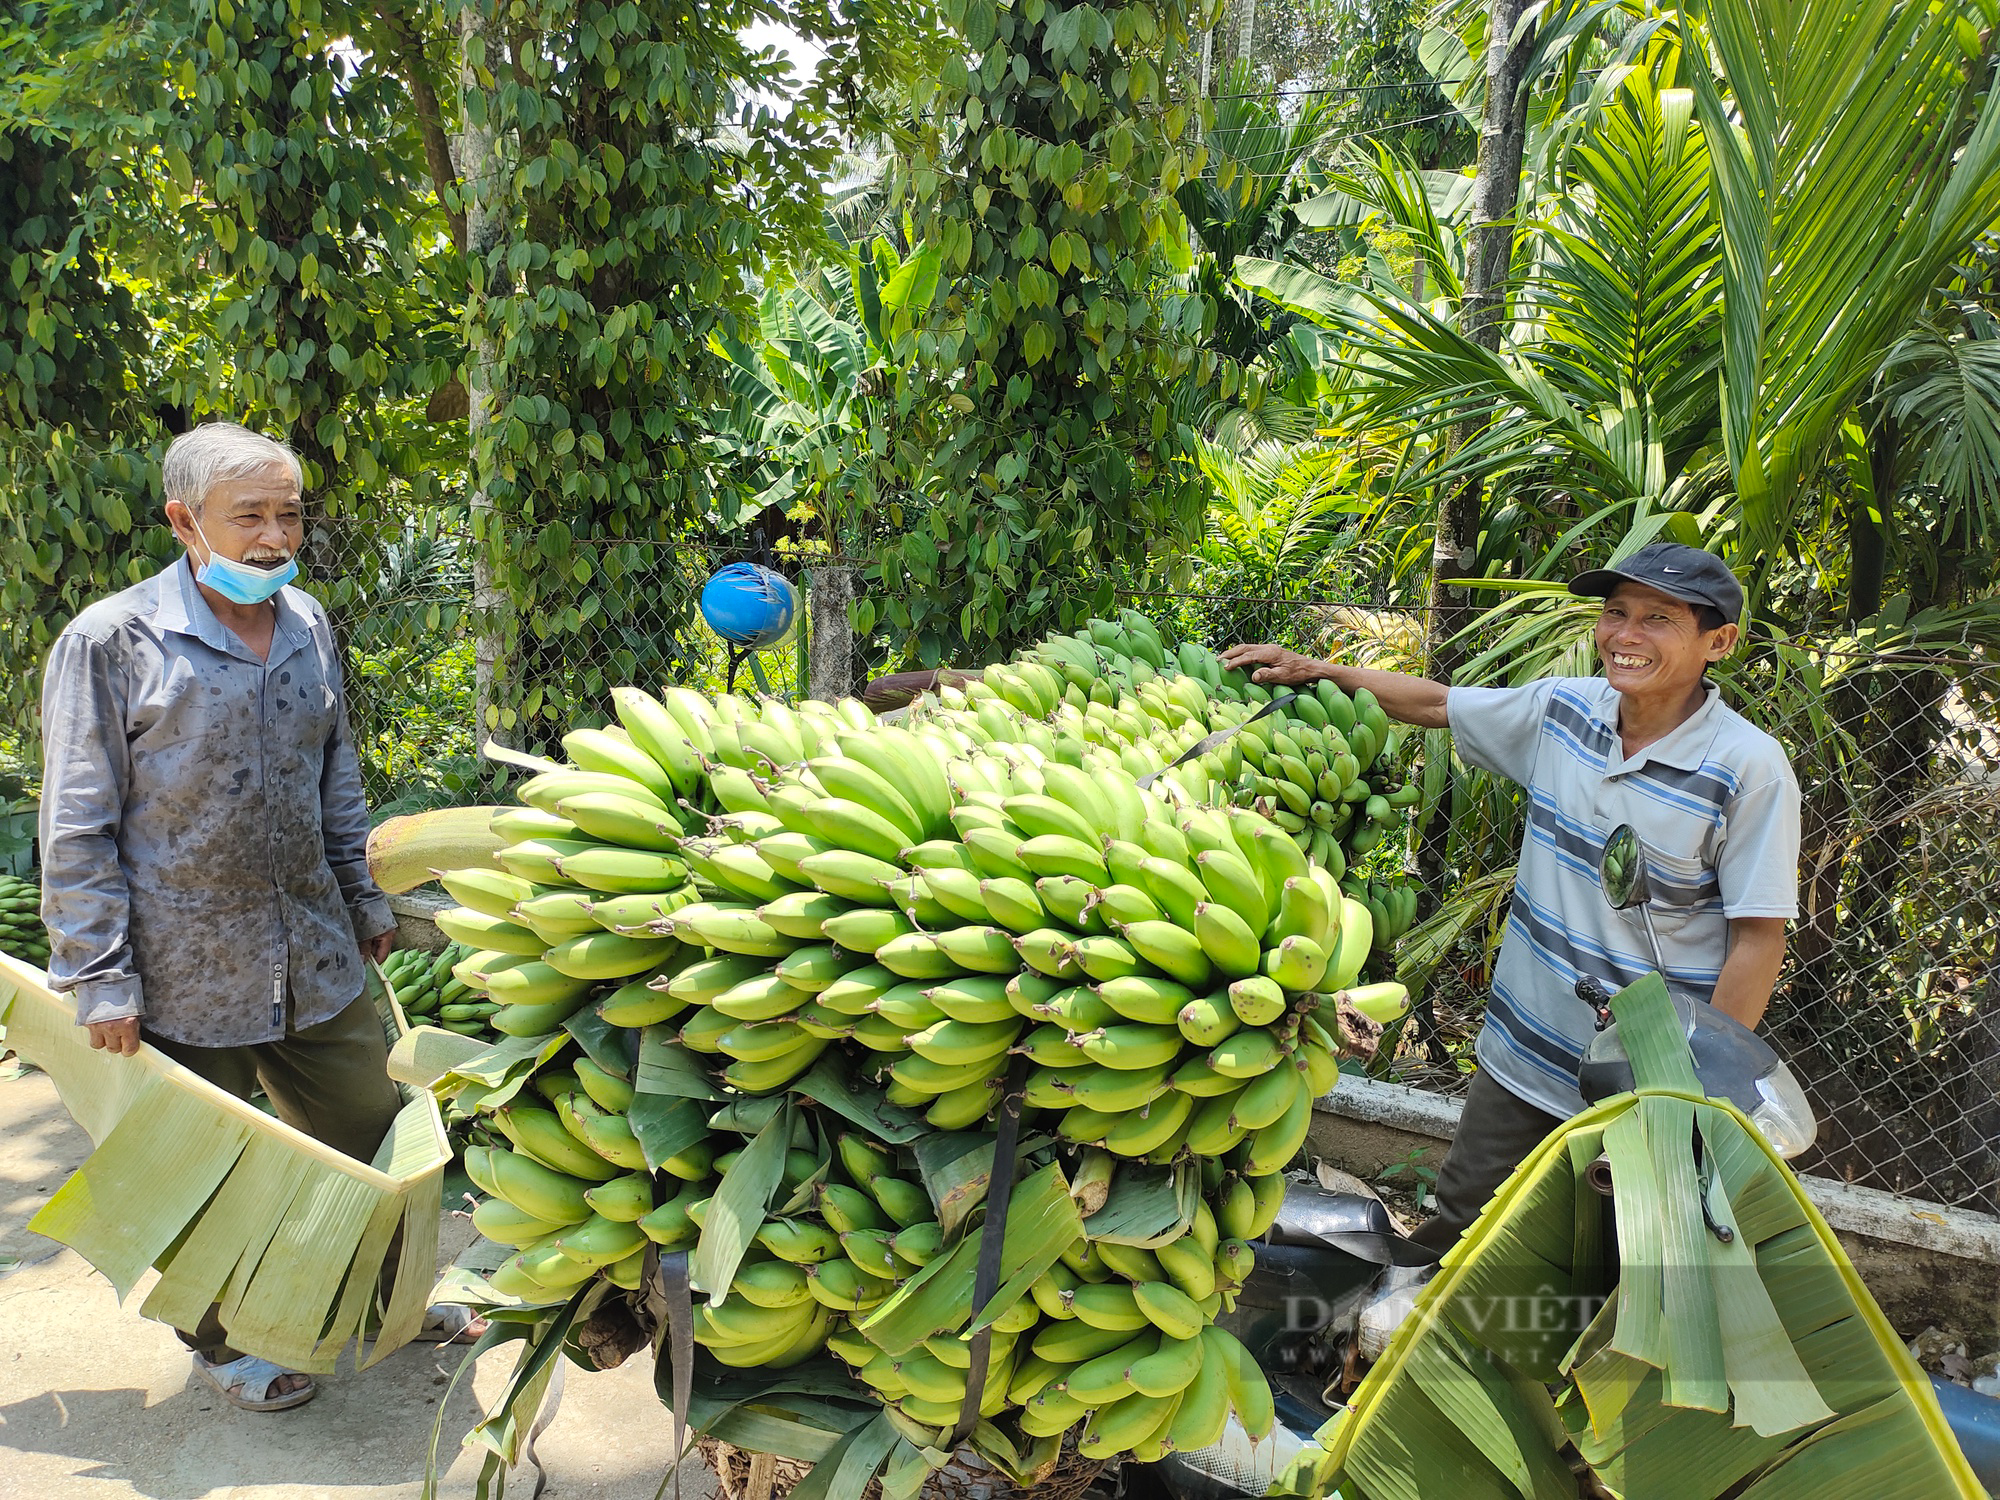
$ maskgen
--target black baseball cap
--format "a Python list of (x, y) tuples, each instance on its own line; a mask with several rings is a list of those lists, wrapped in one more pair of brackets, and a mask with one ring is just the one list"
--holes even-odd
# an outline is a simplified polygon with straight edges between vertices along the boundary
[(1693, 547), (1672, 543), (1656, 543), (1641, 548), (1616, 567), (1586, 571), (1569, 581), (1570, 594), (1588, 597), (1608, 597), (1622, 581), (1648, 586), (1690, 605), (1710, 605), (1722, 615), (1726, 623), (1740, 623), (1743, 600), (1743, 589), (1732, 571), (1715, 554)]

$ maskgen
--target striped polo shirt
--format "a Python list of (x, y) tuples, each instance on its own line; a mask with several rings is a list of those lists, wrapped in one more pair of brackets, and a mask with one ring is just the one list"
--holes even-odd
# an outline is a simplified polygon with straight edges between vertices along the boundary
[(1796, 916), (1801, 795), (1780, 744), (1726, 705), (1712, 682), (1701, 707), (1672, 733), (1625, 759), (1617, 728), (1619, 696), (1603, 678), (1551, 678), (1516, 688), (1452, 688), (1446, 715), (1463, 760), (1519, 783), (1527, 793), (1527, 823), (1517, 881), (1476, 1056), (1481, 1067), (1525, 1102), (1565, 1118), (1583, 1109), (1575, 1078), (1583, 1050), (1594, 1033), (1594, 1013), (1573, 991), (1578, 976), (1591, 974), (1615, 991), (1654, 967), (1639, 913), (1613, 911), (1599, 889), (1598, 864), (1608, 834), (1621, 823), (1631, 823), (1646, 847), (1652, 891), (1651, 909), (1671, 989), (1710, 1001), (1727, 952), (1729, 918)]

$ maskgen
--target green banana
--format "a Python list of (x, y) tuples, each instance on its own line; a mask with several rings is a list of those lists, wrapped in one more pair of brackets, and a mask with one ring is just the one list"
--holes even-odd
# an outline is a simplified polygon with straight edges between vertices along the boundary
[(1211, 1048), (1237, 1030), (1241, 1023), (1224, 996), (1209, 995), (1194, 998), (1177, 1014), (1176, 1021), (1179, 1034), (1196, 1047)]
[(1194, 992), (1176, 981), (1154, 975), (1137, 974), (1107, 980), (1097, 986), (1097, 994), (1110, 1008), (1129, 1021), (1158, 1026), (1173, 1025), (1183, 1007), (1195, 998)]
[(1276, 981), (1261, 973), (1231, 982), (1228, 991), (1229, 1005), (1239, 1020), (1247, 1026), (1265, 1026), (1277, 1020), (1289, 1003), (1286, 993)]
[(1122, 936), (1138, 956), (1169, 977), (1196, 990), (1204, 989), (1214, 977), (1214, 967), (1194, 933), (1169, 921), (1143, 921), (1127, 924)]

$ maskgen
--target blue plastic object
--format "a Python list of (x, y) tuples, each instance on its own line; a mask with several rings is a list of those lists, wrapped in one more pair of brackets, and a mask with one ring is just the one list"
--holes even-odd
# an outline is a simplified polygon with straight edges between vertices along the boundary
[(1943, 1414), (1967, 1460), (1982, 1483), (1991, 1491), (2000, 1486), (2000, 1400), (1985, 1396), (1934, 1375), (1932, 1381)]
[(798, 614), (798, 596), (790, 583), (771, 569), (753, 563), (735, 563), (718, 570), (705, 584), (700, 599), (701, 614), (712, 630), (730, 645), (749, 650), (767, 649), (786, 639)]

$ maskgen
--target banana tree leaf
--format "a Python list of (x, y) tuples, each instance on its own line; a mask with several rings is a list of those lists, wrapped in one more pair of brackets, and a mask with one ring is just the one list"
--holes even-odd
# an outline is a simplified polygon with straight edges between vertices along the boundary
[(922, 1136), (911, 1146), (923, 1184), (937, 1210), (939, 1222), (946, 1236), (952, 1236), (976, 1206), (985, 1200), (992, 1173), (995, 1136), (984, 1132), (949, 1132)]
[[(1730, 1409), (1724, 1355), (1724, 1331), (1719, 1324), (1711, 1256), (1717, 1242), (1705, 1225), (1703, 1203), (1690, 1146), (1693, 1136), (1693, 1110), (1687, 1099), (1661, 1096), (1641, 1098), (1632, 1112), (1644, 1118), (1663, 1215), (1663, 1311), (1667, 1353), (1667, 1400), (1671, 1405), (1720, 1412)], [(1741, 1332), (1731, 1329), (1729, 1339), (1733, 1343)]]
[(691, 1053), (679, 1045), (674, 1031), (662, 1026), (650, 1026), (643, 1029), (638, 1063), (633, 1075), (635, 1091), (706, 1100), (720, 1101), (725, 1097)]
[(879, 1091), (858, 1082), (847, 1059), (829, 1050), (801, 1078), (790, 1084), (790, 1091), (814, 1100), (854, 1123), (876, 1139), (893, 1144), (906, 1144), (935, 1130), (920, 1115), (885, 1102)]
[(916, 1500), (933, 1469), (926, 1450), (918, 1447), (907, 1438), (900, 1438), (884, 1468), (882, 1478), (884, 1500)]
[(1336, 327), (1368, 310), (1366, 301), (1355, 288), (1300, 266), (1253, 257), (1242, 257), (1234, 266), (1235, 280), (1289, 310)]
[(1567, 1500), (1575, 1491), (1574, 1479), (1557, 1454), (1565, 1435), (1546, 1389), (1510, 1370), (1464, 1338), (1440, 1337), (1417, 1346), (1410, 1364), (1412, 1378), (1430, 1401), (1501, 1475), (1523, 1495), (1536, 1500)]
[(792, 1126), (792, 1112), (788, 1107), (772, 1118), (730, 1166), (710, 1200), (706, 1219), (690, 1263), (690, 1278), (694, 1289), (708, 1294), (711, 1301), (722, 1302), (747, 1249), (764, 1224), (771, 1199), (781, 1179)]
[(871, 1421), (848, 1432), (792, 1490), (792, 1500), (860, 1500), (868, 1484), (873, 1480), (898, 1442), (903, 1440), (885, 1413), (878, 1413)]
[(628, 1123), (640, 1145), (648, 1170), (658, 1171), (665, 1162), (708, 1138), (711, 1134), (704, 1102), (676, 1095), (636, 1092), (626, 1112)]
[(575, 1039), (587, 1057), (601, 1067), (622, 1077), (631, 1077), (635, 1069), (637, 1051), (644, 1039), (630, 1028), (615, 1026), (603, 1019), (597, 1005), (586, 1007), (566, 1020), (561, 1029)]
[(815, 1464), (832, 1452), (844, 1434), (856, 1431), (881, 1414), (879, 1403), (857, 1401), (854, 1381), (825, 1362), (815, 1361), (785, 1371), (752, 1375), (697, 1376), (690, 1407), (688, 1427), (748, 1451), (766, 1453)]
[(466, 1446), (484, 1447), (501, 1463), (510, 1467), (519, 1461), (521, 1443), (559, 1367), (557, 1363), (571, 1329), (601, 1302), (609, 1285), (594, 1277), (558, 1309), (520, 1335), (524, 1346), (500, 1396), (463, 1440)]
[[(9, 1045), (50, 1074), (66, 1107), (97, 1143), (91, 1156), (33, 1217), (29, 1227), (78, 1251), (125, 1295), (150, 1266), (162, 1273), (142, 1308), (146, 1315), (191, 1330), (214, 1303), (233, 1344), (293, 1369), (326, 1373), (350, 1340), (370, 1338), (356, 1363), (371, 1364), (414, 1336), (433, 1280), (443, 1172), (451, 1157), (433, 1096), (419, 1092), (400, 1112), (371, 1163), (351, 1159), (206, 1082), (148, 1045), (130, 1059), (91, 1049), (67, 999), (48, 989), (43, 972), (0, 954), (0, 1017)], [(383, 1278), (391, 1242), (400, 1229), (402, 1254)], [(378, 1287), (386, 1278), (389, 1298), (382, 1307)]]
[[(493, 1086), (506, 1076), (507, 1068), (504, 1062), (496, 1069), (490, 1068), (491, 1055), (500, 1049), (488, 1043), (434, 1026), (420, 1025), (412, 1028), (392, 1046), (388, 1071), (397, 1081), (428, 1088), (447, 1076), (454, 1076), (466, 1083)], [(541, 1038), (505, 1038), (501, 1046), (513, 1049), (515, 1057), (526, 1055), (520, 1051), (522, 1044), (539, 1044)], [(490, 1071), (492, 1076), (476, 1076), (472, 1069), (483, 1075)]]
[[(1325, 1494), (1344, 1483), (1373, 1500), (1416, 1500), (1446, 1492), (1472, 1500), (1520, 1500), (1568, 1477), (1550, 1466), (1569, 1444), (1608, 1492), (1661, 1500), (1802, 1500), (1827, 1494), (1888, 1500), (1972, 1500), (1983, 1493), (1941, 1416), (1930, 1388), (1783, 1162), (1730, 1104), (1651, 1088), (1598, 1105), (1556, 1130), (1501, 1189), (1435, 1278), (1349, 1406), (1286, 1471), (1287, 1492)], [(1660, 987), (1620, 996), (1620, 1020), (1673, 1071), (1665, 1039), (1686, 1040)], [(1540, 1368), (1546, 1347), (1517, 1331), (1565, 1305), (1598, 1310), (1565, 1354)], [(1605, 1200), (1578, 1183), (1600, 1148), (1612, 1163), (1616, 1250), (1601, 1225), (1576, 1222), (1605, 1212)], [(1554, 1386), (1556, 1432), (1539, 1391)]]
[(1176, 1167), (1155, 1167), (1123, 1162), (1113, 1175), (1105, 1202), (1083, 1224), (1083, 1232), (1093, 1239), (1146, 1248), (1171, 1242), (1185, 1232), (1193, 1211), (1184, 1191), (1184, 1176)]
[(1613, 997), (1612, 1010), (1619, 1036), (1632, 1063), (1636, 1087), (1700, 1096), (1701, 1091), (1683, 1029), (1668, 994), (1664, 978), (1657, 973), (1649, 973)]
[[(1051, 1164), (1016, 1184), (1011, 1197), (1004, 1232), (999, 1288), (987, 1306), (979, 1311), (982, 1326), (1018, 1301), (1028, 1288), (1082, 1233), (1081, 1219), (1059, 1166)], [(981, 1236), (973, 1232), (921, 1270), (859, 1325), (869, 1339), (892, 1354), (902, 1354), (926, 1338), (963, 1329), (973, 1317), (972, 1290)]]

